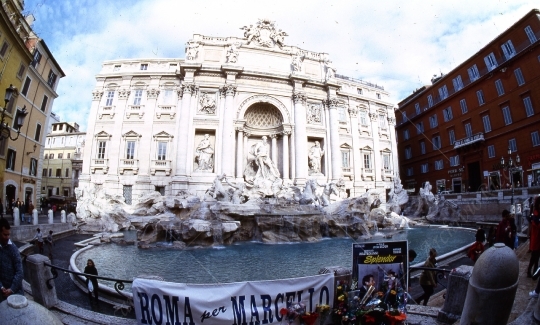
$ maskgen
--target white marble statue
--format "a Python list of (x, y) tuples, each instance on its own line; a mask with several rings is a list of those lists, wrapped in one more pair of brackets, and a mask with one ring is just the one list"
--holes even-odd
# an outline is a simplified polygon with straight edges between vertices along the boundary
[(326, 71), (325, 80), (328, 80), (336, 77), (335, 76), (336, 69), (333, 67), (332, 62), (333, 61), (327, 60), (325, 62), (325, 69)]
[(288, 36), (288, 34), (280, 29), (277, 31), (274, 30), (269, 37), (281, 48), (284, 46), (284, 37), (287, 36)]
[(194, 171), (203, 171), (212, 172), (213, 168), (213, 161), (212, 156), (213, 158), (214, 151), (210, 143), (209, 134), (205, 134), (203, 140), (202, 139), (196, 149), (195, 155), (195, 159), (198, 165), (197, 169)]
[(260, 143), (255, 144), (254, 148), (255, 162), (258, 168), (257, 173), (255, 177), (260, 178), (267, 180), (273, 180), (280, 177), (279, 171), (269, 156), (270, 147), (267, 141), (267, 137), (263, 136)]
[(239, 53), (238, 50), (238, 45), (233, 43), (230, 46), (227, 50), (226, 57), (227, 63), (237, 63)]
[(186, 49), (186, 60), (189, 61), (194, 61), (197, 56), (199, 49), (199, 44), (194, 42), (189, 42)]
[(248, 26), (244, 26), (240, 29), (244, 30), (244, 36), (247, 40), (247, 43), (245, 44), (250, 44), (251, 42), (254, 38), (258, 38), (259, 34), (259, 32), (257, 28), (256, 28), (252, 25)]
[(322, 174), (321, 171), (321, 158), (322, 158), (324, 154), (324, 150), (320, 145), (319, 141), (315, 141), (315, 143), (310, 149), (308, 154), (309, 162), (309, 175), (318, 175)]
[(302, 70), (302, 65), (305, 58), (305, 55), (300, 53), (299, 51), (295, 53), (292, 58), (292, 68), (293, 72), (301, 72)]
[(200, 113), (211, 114), (215, 114), (216, 106), (215, 101), (216, 100), (207, 94), (209, 93), (202, 93), (202, 94), (199, 100), (200, 106), (199, 111)]

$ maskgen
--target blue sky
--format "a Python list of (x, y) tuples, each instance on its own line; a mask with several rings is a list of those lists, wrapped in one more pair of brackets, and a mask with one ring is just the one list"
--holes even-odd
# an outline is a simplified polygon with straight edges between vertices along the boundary
[(57, 91), (59, 96), (54, 103), (53, 110), (64, 121), (75, 121), (85, 130), (95, 82), (95, 76), (101, 69), (102, 62), (106, 60), (129, 58), (184, 58), (185, 43), (195, 34), (214, 36), (242, 36), (241, 26), (255, 23), (260, 18), (267, 18), (276, 22), (277, 27), (289, 33), (284, 43), (309, 50), (328, 53), (337, 69), (337, 73), (383, 85), (391, 94), (391, 101), (396, 103), (424, 84), (429, 84), (432, 75), (448, 72), (483, 47), (533, 8), (540, 8), (538, 1), (520, 0), (498, 1), (494, 0), (440, 1), (367, 1), (363, 0), (337, 1), (318, 0), (282, 1), (233, 1), (202, 0), (196, 1), (161, 0), (25, 0), (25, 12), (35, 15), (34, 31), (45, 41), (66, 74), (60, 81)]

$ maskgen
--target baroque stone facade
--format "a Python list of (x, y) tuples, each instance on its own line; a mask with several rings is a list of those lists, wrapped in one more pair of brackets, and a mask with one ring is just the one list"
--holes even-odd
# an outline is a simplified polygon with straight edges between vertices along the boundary
[(212, 37), (195, 34), (186, 45), (186, 59), (151, 59), (106, 61), (97, 76), (89, 118), (80, 187), (95, 185), (105, 188), (113, 195), (124, 195), (127, 203), (136, 203), (141, 195), (156, 190), (165, 195), (177, 195), (187, 191), (202, 198), (218, 176), (225, 174), (228, 179), (251, 188), (255, 187), (266, 193), (276, 186), (276, 179), (285, 184), (305, 185), (309, 179), (314, 179), (322, 188), (331, 181), (342, 185), (341, 197), (360, 195), (370, 189), (378, 190), (384, 203), (397, 175), (397, 155), (394, 131), (394, 109), (383, 87), (337, 74), (327, 54), (313, 52), (285, 44), (286, 33), (276, 27), (274, 22), (262, 19), (255, 25), (243, 27), (244, 37)]

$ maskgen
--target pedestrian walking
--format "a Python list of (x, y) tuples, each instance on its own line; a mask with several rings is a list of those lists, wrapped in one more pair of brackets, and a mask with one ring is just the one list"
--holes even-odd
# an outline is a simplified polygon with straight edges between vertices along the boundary
[(25, 203), (22, 201), (20, 206), (19, 209), (20, 214), (21, 218), (21, 224), (25, 222), (25, 216), (26, 212), (27, 212)]
[[(90, 300), (92, 300), (92, 292), (94, 295), (94, 300), (97, 304), (99, 302), (98, 297), (98, 285), (97, 278), (92, 276), (86, 276), (87, 280), (86, 279), (86, 283), (88, 290), (88, 295)], [(86, 274), (98, 276), (98, 272), (92, 259), (88, 259), (87, 264), (87, 265), (84, 270), (85, 275)]]
[(41, 232), (40, 228), (37, 228), (36, 233), (32, 241), (38, 245), (39, 254), (43, 254), (44, 250), (43, 246), (44, 242), (43, 236)]
[[(434, 290), (437, 286), (435, 271), (427, 270), (423, 270), (422, 274), (421, 274), (419, 282), (424, 292), (422, 296), (417, 299), (417, 303), (419, 304), (424, 301), (423, 305), (426, 306), (430, 297), (434, 292)], [(431, 268), (435, 268), (436, 262), (437, 251), (432, 247), (429, 252), (429, 256), (424, 264), (424, 267)]]

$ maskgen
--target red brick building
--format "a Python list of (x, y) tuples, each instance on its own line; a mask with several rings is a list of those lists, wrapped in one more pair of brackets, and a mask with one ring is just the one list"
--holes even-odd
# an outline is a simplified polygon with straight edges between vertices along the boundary
[[(399, 103), (399, 109), (396, 113), (398, 147), (400, 166), (400, 177), (405, 188), (418, 190), (426, 180), (433, 185), (433, 192), (440, 191), (462, 192), (504, 188), (513, 182), (515, 186), (540, 186), (540, 10), (534, 9), (467, 60), (445, 75), (433, 78), (431, 85), (422, 87)], [(515, 161), (518, 154), (520, 159), (516, 169), (505, 170), (501, 164), (501, 157), (507, 163), (510, 156)], [(508, 154), (509, 147), (512, 153)]]

